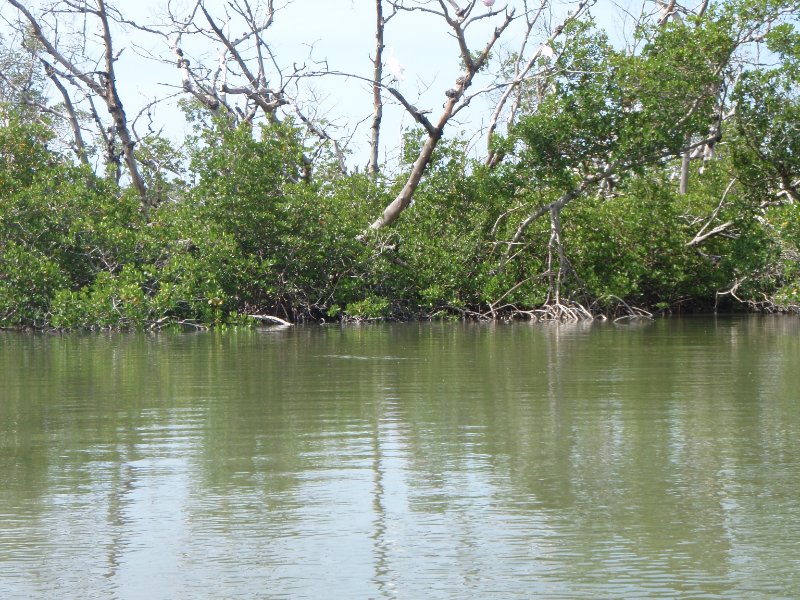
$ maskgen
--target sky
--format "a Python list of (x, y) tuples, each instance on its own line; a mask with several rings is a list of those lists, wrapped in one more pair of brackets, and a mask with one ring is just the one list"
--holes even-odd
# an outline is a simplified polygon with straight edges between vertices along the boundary
[[(275, 52), (277, 61), (286, 67), (304, 63), (311, 69), (315, 69), (314, 61), (326, 60), (329, 69), (371, 78), (375, 45), (375, 9), (373, 0), (295, 0), (277, 13), (275, 24), (267, 32), (265, 38)], [(399, 14), (390, 20), (385, 33), (385, 44), (405, 67), (405, 79), (392, 84), (413, 104), (421, 109), (430, 109), (436, 115), (445, 99), (444, 92), (451, 87), (461, 73), (458, 47), (445, 22), (433, 15), (417, 12)], [(304, 81), (302, 98), (315, 100), (306, 104), (309, 110), (332, 123), (332, 133), (352, 137), (351, 144), (358, 166), (366, 163), (372, 102), (372, 88), (366, 81), (338, 76), (327, 76)], [(124, 94), (133, 107), (180, 84), (180, 74), (174, 64), (169, 67), (143, 60), (136, 52), (129, 52), (122, 72), (131, 76), (120, 83)], [(411, 118), (394, 100), (387, 98), (383, 131), (382, 155), (396, 158), (403, 129), (415, 126)], [(488, 117), (493, 107), (488, 98), (477, 100), (450, 129), (450, 135), (462, 130), (471, 136)], [(158, 16), (164, 0), (147, 0), (136, 4), (134, 17), (156, 23), (164, 20)], [(502, 21), (502, 15), (493, 18), (490, 25), (469, 29), (471, 45), (476, 49), (484, 47), (493, 27)], [(210, 64), (215, 64), (217, 47), (194, 48)], [(180, 116), (170, 116), (170, 135), (181, 136)], [(171, 57), (162, 44), (150, 42), (146, 50)], [(222, 2), (206, 2), (210, 11), (215, 7)], [(161, 113), (173, 113), (162, 107)], [(475, 10), (487, 10), (479, 5)], [(504, 6), (500, 1), (495, 8)]]
[[(311, 70), (321, 69), (313, 62), (325, 60), (329, 69), (371, 78), (375, 43), (375, 0), (275, 0), (279, 9), (274, 24), (263, 36), (274, 52), (278, 64), (284, 68), (304, 64)], [(390, 20), (385, 30), (385, 43), (405, 67), (405, 79), (394, 84), (419, 109), (431, 109), (435, 118), (445, 99), (444, 93), (461, 73), (458, 46), (446, 23), (439, 17), (421, 12), (400, 13)], [(115, 32), (114, 45), (122, 51), (117, 65), (118, 85), (129, 119), (133, 120), (143, 107), (180, 90), (180, 72), (164, 39), (128, 29)], [(373, 92), (368, 82), (332, 75), (302, 80), (299, 97), (308, 114), (327, 120), (332, 136), (350, 138), (353, 167), (366, 165)], [(382, 132), (382, 156), (391, 161), (397, 159), (402, 132), (416, 125), (397, 101), (388, 98)], [(464, 132), (465, 137), (472, 137), (479, 149), (486, 144), (479, 135), (495, 104), (488, 95), (477, 99), (448, 126), (446, 136)], [(154, 125), (178, 143), (189, 130), (173, 99), (156, 105), (152, 110)], [(115, 3), (125, 17), (149, 25), (163, 25), (165, 0), (138, 0)], [(606, 26), (612, 36), (621, 36), (622, 13), (613, 0), (600, 0), (592, 10), (599, 23)], [(185, 49), (194, 64), (215, 64), (220, 45), (206, 40), (202, 44), (187, 42)], [(468, 30), (468, 40), (473, 50), (483, 48), (493, 29), (503, 21), (503, 14), (480, 22)], [(518, 20), (507, 30), (496, 47), (495, 57), (518, 47), (523, 23)], [(546, 25), (560, 21), (575, 3), (567, 0), (554, 0), (552, 12), (541, 21)], [(206, 8), (216, 17), (221, 17), (227, 2), (223, 0), (206, 0)], [(494, 8), (515, 8), (521, 14), (524, 0), (497, 0)], [(177, 14), (186, 14), (192, 3), (188, 0), (171, 0)], [(146, 120), (137, 121), (137, 131), (141, 136), (146, 130)], [(534, 49), (546, 34), (543, 30), (535, 38)], [(235, 36), (244, 30), (234, 25), (229, 32)], [(487, 10), (478, 2), (475, 13)], [(475, 91), (485, 80), (472, 85)]]

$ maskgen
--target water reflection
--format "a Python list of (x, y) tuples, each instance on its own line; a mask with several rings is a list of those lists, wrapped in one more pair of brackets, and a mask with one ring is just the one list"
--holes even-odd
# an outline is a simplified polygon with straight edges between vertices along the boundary
[(174, 598), (471, 597), (797, 597), (800, 593), (796, 547), (800, 532), (798, 464), (800, 325), (792, 318), (674, 320), (625, 325), (599, 324), (576, 326), (428, 325), (310, 328), (223, 334), (72, 336), (0, 335), (0, 594), (3, 598), (58, 597)]

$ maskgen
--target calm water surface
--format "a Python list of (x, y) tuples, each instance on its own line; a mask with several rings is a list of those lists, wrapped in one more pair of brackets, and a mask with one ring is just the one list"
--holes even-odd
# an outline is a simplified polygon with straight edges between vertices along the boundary
[(794, 317), (678, 319), (626, 325), (603, 323), (577, 326), (412, 324), (357, 327), (310, 327), (238, 333), (60, 336), (0, 333), (0, 595), (1, 599), (359, 598), (800, 598), (800, 320)]

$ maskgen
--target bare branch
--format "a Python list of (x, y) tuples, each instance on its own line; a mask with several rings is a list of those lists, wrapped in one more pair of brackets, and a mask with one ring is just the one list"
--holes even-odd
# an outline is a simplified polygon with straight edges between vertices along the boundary
[(120, 139), (124, 156), (134, 188), (136, 189), (146, 208), (147, 204), (147, 193), (144, 181), (140, 173), (134, 153), (134, 142), (131, 137), (123, 105), (118, 93), (114, 65), (115, 60), (109, 24), (104, 0), (97, 0), (98, 16), (101, 22), (105, 56), (105, 73), (103, 78), (105, 85), (105, 93), (100, 95), (105, 100), (109, 112), (116, 125), (116, 132)]
[(335, 155), (336, 155), (340, 173), (346, 175), (347, 173), (346, 158), (337, 140), (330, 135), (321, 127), (316, 124), (304, 114), (296, 103), (291, 103), (295, 113), (306, 126), (308, 130), (319, 138), (324, 142), (330, 143), (333, 147)]
[(227, 107), (222, 99), (213, 91), (202, 84), (191, 69), (190, 61), (184, 57), (184, 53), (180, 46), (182, 33), (178, 33), (170, 42), (170, 47), (177, 60), (177, 66), (181, 71), (182, 87), (184, 91), (190, 94), (194, 97), (204, 106), (213, 112), (218, 112), (223, 105), (230, 113), (230, 107)]
[[(481, 53), (474, 61), (466, 44), (463, 28), (459, 20), (451, 18), (442, 0), (439, 0), (446, 20), (453, 30), (458, 41), (465, 67), (463, 74), (457, 79), (455, 87), (444, 92), (447, 98), (443, 106), (443, 110), (435, 126), (418, 110), (405, 101), (404, 106), (426, 129), (428, 136), (421, 149), (404, 186), (396, 197), (384, 210), (381, 216), (370, 224), (370, 230), (377, 230), (394, 222), (411, 203), (412, 198), (433, 155), (433, 152), (442, 136), (444, 128), (455, 113), (460, 102), (465, 105), (464, 93), (481, 67), (486, 63), (492, 48), (513, 19), (514, 11), (507, 12), (503, 23), (494, 30), (493, 34)], [(402, 95), (393, 93), (397, 99), (404, 103)], [(465, 13), (470, 9), (474, 3), (471, 3)]]
[[(497, 103), (490, 119), (487, 134), (487, 144), (491, 143), (492, 136), (497, 128), (499, 118), (510, 96), (528, 77), (530, 71), (542, 55), (543, 48), (551, 46), (556, 39), (563, 33), (568, 24), (580, 17), (593, 0), (580, 0), (578, 5), (553, 31), (546, 41), (540, 45), (522, 69), (518, 71), (514, 80), (507, 84), (506, 88)], [(490, 149), (487, 155), (486, 164), (492, 166), (497, 164), (499, 157)], [(542, 1), (539, 11), (543, 10), (546, 0)]]
[[(276, 109), (281, 106), (290, 103), (287, 99), (283, 97), (283, 90), (269, 90), (258, 76), (253, 74), (237, 47), (225, 34), (203, 5), (199, 6), (209, 25), (216, 35), (218, 40), (224, 45), (231, 54), (247, 80), (248, 87), (231, 87), (226, 84), (222, 86), (222, 91), (226, 93), (243, 94), (259, 106), (268, 118), (272, 118)], [(248, 37), (256, 34), (263, 29), (257, 26), (256, 31), (251, 31)], [(270, 17), (264, 27), (271, 23)], [(271, 0), (268, 7), (272, 7)], [(268, 96), (274, 97), (271, 101)]]
[(35, 37), (42, 45), (50, 56), (70, 72), (71, 74), (82, 82), (97, 95), (102, 97), (105, 90), (87, 74), (77, 69), (50, 41), (45, 35), (37, 19), (21, 3), (16, 0), (6, 0), (13, 6), (19, 10), (26, 18), (29, 22)]
[(412, 117), (424, 127), (429, 135), (432, 136), (436, 135), (436, 129), (427, 118), (424, 113), (409, 103), (403, 95), (393, 87), (387, 87), (387, 89), (404, 107), (412, 116)]
[(22, 13), (28, 21), (35, 36), (45, 49), (47, 53), (71, 75), (70, 82), (80, 81), (93, 93), (103, 99), (114, 124), (113, 133), (120, 138), (123, 155), (131, 178), (131, 182), (139, 195), (144, 209), (147, 210), (147, 191), (134, 154), (134, 143), (131, 137), (123, 105), (118, 93), (114, 64), (117, 58), (114, 53), (106, 6), (104, 0), (95, 0), (97, 9), (90, 9), (86, 2), (79, 4), (65, 0), (61, 2), (73, 12), (95, 15), (100, 20), (103, 45), (103, 70), (92, 72), (86, 72), (78, 68), (76, 64), (61, 53), (45, 34), (37, 18), (17, 0), (8, 0), (10, 4)]
[(76, 111), (66, 87), (62, 83), (52, 65), (44, 59), (40, 57), (39, 59), (45, 69), (46, 74), (58, 90), (62, 97), (75, 144), (75, 151), (82, 164), (88, 165), (89, 161), (79, 122)]
[(661, 16), (658, 21), (658, 25), (662, 26), (672, 17), (675, 22), (682, 23), (683, 19), (677, 11), (676, 4), (677, 4), (676, 0), (669, 0), (669, 3), (664, 2), (664, 0), (656, 0), (656, 4), (657, 4), (661, 13)]

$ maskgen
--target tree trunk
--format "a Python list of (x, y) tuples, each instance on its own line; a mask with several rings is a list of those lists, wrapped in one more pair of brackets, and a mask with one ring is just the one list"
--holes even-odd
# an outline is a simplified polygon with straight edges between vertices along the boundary
[(138, 167), (138, 163), (134, 154), (134, 148), (135, 144), (130, 133), (124, 108), (116, 86), (112, 40), (104, 0), (97, 0), (98, 14), (102, 24), (105, 56), (105, 92), (103, 96), (115, 125), (116, 132), (120, 139), (123, 155), (131, 178), (131, 182), (138, 194), (146, 211), (149, 207), (146, 187)]
[(374, 112), (371, 129), (370, 156), (368, 171), (373, 179), (377, 178), (378, 172), (380, 130), (383, 113), (383, 105), (381, 93), (382, 67), (382, 58), (384, 47), (384, 22), (382, 0), (376, 0), (376, 51), (374, 61), (373, 86), (373, 108)]
[(441, 130), (439, 130), (438, 135), (432, 135), (428, 137), (419, 155), (412, 168), (412, 170), (406, 183), (398, 195), (384, 210), (381, 216), (370, 225), (370, 228), (376, 230), (393, 223), (410, 204), (414, 193), (431, 159), (433, 152), (441, 137)]
[[(554, 204), (550, 210), (551, 232), (548, 248), (548, 276), (549, 286), (548, 295), (551, 302), (557, 305), (561, 304), (561, 284), (567, 265), (567, 261), (562, 242), (560, 216), (561, 211), (563, 207), (558, 204)], [(557, 252), (558, 269), (554, 272), (554, 251)]]
[[(682, 155), (679, 188), (679, 194), (684, 195), (688, 193), (688, 184), (690, 167), (691, 157), (691, 150), (687, 148)], [(687, 147), (689, 143), (687, 139)]]
[(464, 69), (463, 74), (455, 81), (455, 87), (444, 92), (447, 98), (443, 106), (443, 110), (436, 125), (432, 124), (423, 113), (410, 104), (396, 89), (388, 89), (427, 131), (428, 136), (413, 166), (405, 185), (397, 196), (384, 210), (381, 216), (370, 225), (370, 230), (377, 230), (394, 222), (411, 203), (412, 198), (431, 159), (435, 148), (443, 135), (444, 127), (457, 112), (468, 105), (470, 98), (463, 97), (477, 72), (484, 66), (494, 45), (512, 21), (514, 14), (513, 10), (506, 13), (503, 23), (494, 29), (493, 35), (482, 51), (475, 58), (469, 50), (465, 35), (465, 28), (471, 21), (465, 19), (469, 11), (458, 11), (456, 18), (451, 17), (440, 0), (440, 5), (444, 11), (444, 17), (458, 42)]
[(119, 136), (126, 165), (129, 171), (131, 182), (139, 195), (145, 212), (149, 207), (144, 181), (138, 169), (138, 164), (134, 155), (134, 143), (129, 128), (123, 105), (117, 91), (112, 41), (106, 8), (104, 0), (96, 0), (97, 10), (89, 10), (87, 6), (79, 11), (93, 14), (99, 18), (102, 26), (102, 32), (104, 59), (103, 63), (104, 71), (88, 73), (77, 67), (75, 63), (65, 57), (45, 35), (38, 21), (26, 7), (17, 0), (7, 0), (10, 4), (16, 8), (27, 18), (36, 37), (49, 55), (72, 75), (72, 82), (80, 81), (93, 93), (103, 99), (114, 124), (114, 133)]

